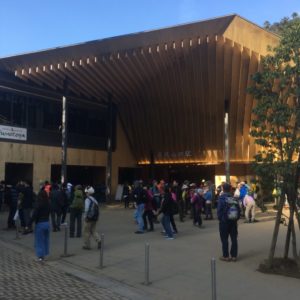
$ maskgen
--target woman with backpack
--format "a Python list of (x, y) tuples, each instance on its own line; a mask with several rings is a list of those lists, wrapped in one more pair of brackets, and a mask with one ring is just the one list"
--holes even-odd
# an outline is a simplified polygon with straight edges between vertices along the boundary
[(72, 202), (70, 206), (70, 238), (73, 238), (75, 233), (75, 224), (76, 226), (76, 237), (80, 238), (81, 237), (82, 229), (82, 216), (84, 205), (84, 197), (81, 185), (76, 185), (78, 186), (75, 186), (74, 196)]

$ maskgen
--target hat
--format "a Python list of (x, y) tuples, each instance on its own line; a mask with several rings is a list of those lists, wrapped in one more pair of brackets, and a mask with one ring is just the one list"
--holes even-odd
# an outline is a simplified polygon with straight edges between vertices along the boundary
[(85, 193), (91, 195), (95, 193), (93, 192), (95, 192), (93, 187), (88, 187), (85, 189)]
[(201, 188), (197, 189), (197, 193), (200, 194), (204, 193), (203, 192), (203, 189), (199, 189)]
[(182, 190), (187, 189), (188, 189), (188, 186), (184, 184), (182, 187)]

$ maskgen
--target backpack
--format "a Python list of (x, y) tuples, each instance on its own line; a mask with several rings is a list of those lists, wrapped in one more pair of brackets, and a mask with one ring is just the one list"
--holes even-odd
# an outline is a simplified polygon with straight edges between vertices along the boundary
[(83, 210), (84, 206), (83, 193), (80, 191), (75, 191), (73, 200), (71, 206), (71, 208), (77, 208), (75, 209)]
[(239, 204), (237, 199), (233, 197), (226, 197), (225, 204), (226, 202), (226, 206), (225, 215), (227, 220), (231, 220), (234, 221), (238, 220), (239, 216)]
[(95, 202), (97, 201), (90, 199), (92, 198), (87, 198), (91, 201), (90, 202), (88, 210), (86, 217), (86, 220), (89, 221), (97, 221), (99, 216), (99, 208), (98, 203)]

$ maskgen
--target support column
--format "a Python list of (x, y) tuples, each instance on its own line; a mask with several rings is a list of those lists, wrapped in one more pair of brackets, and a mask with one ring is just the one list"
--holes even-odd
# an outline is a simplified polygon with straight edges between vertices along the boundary
[(112, 168), (112, 142), (113, 122), (113, 110), (112, 97), (113, 96), (109, 95), (108, 114), (108, 128), (107, 147), (107, 157), (106, 176), (106, 199), (107, 201), (111, 201), (111, 188)]
[(225, 99), (224, 112), (225, 112), (224, 119), (224, 147), (225, 153), (224, 158), (225, 164), (225, 168), (226, 182), (230, 184), (230, 165), (229, 146), (229, 134), (228, 130), (229, 118), (229, 100), (227, 99)]
[(67, 79), (65, 79), (64, 84), (64, 95), (62, 98), (62, 122), (61, 126), (62, 138), (62, 147), (61, 152), (62, 150), (61, 165), (61, 183), (62, 185), (66, 183), (67, 183), (67, 130), (68, 132), (67, 123), (67, 96), (68, 84)]

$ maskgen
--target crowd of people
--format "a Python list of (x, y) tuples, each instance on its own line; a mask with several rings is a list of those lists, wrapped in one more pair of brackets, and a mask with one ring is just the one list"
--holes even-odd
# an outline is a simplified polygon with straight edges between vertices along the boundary
[[(174, 216), (178, 215), (179, 222), (184, 222), (190, 219), (193, 225), (199, 228), (204, 228), (202, 219), (211, 220), (217, 217), (219, 221), (219, 228), (223, 255), (221, 259), (227, 261), (231, 260), (235, 261), (237, 257), (237, 222), (241, 216), (245, 217), (245, 223), (255, 222), (255, 190), (245, 182), (240, 182), (234, 190), (229, 184), (223, 183), (217, 187), (211, 182), (203, 180), (198, 184), (186, 180), (181, 185), (175, 180), (171, 183), (167, 183), (163, 180), (158, 181), (154, 180), (148, 185), (141, 180), (136, 180), (132, 186), (124, 184), (122, 197), (125, 208), (135, 207), (134, 217), (137, 227), (136, 234), (142, 234), (154, 230), (154, 224), (162, 224), (161, 232), (167, 240), (173, 240), (178, 231)], [(37, 196), (33, 191), (32, 186), (27, 182), (23, 181), (14, 186), (4, 187), (4, 181), (0, 186), (0, 203), (5, 202), (9, 209), (7, 224), (7, 229), (15, 229), (18, 221), (21, 225), (20, 230), (24, 235), (33, 232), (33, 223), (35, 223), (34, 229), (35, 235), (35, 249), (37, 257), (41, 262), (49, 253), (49, 235), (52, 227), (53, 232), (60, 231), (61, 225), (65, 224), (67, 212), (70, 212), (70, 228), (69, 232), (70, 238), (83, 238), (83, 249), (91, 250), (91, 237), (95, 240), (99, 249), (101, 245), (101, 240), (96, 230), (99, 213), (99, 203), (94, 197), (95, 190), (92, 186), (85, 187), (78, 185), (74, 186), (70, 183), (62, 185), (45, 181), (41, 186)], [(228, 239), (229, 235), (232, 243), (230, 255), (228, 249)], [(213, 215), (213, 208), (217, 208), (216, 216)], [(82, 230), (82, 220), (85, 222)]]
[[(159, 223), (156, 218), (161, 215), (162, 232), (167, 240), (173, 240), (178, 231), (174, 216), (178, 214), (180, 222), (184, 222), (188, 218), (192, 219), (193, 225), (201, 228), (205, 228), (203, 225), (202, 214), (206, 220), (213, 220), (213, 208), (217, 208), (217, 217), (219, 221), (219, 230), (222, 247), (222, 255), (220, 259), (224, 261), (237, 261), (238, 249), (237, 239), (238, 233), (237, 224), (241, 216), (245, 218), (245, 223), (256, 222), (255, 217), (255, 201), (257, 189), (254, 185), (250, 186), (245, 182), (239, 182), (235, 189), (231, 185), (224, 182), (216, 188), (211, 182), (203, 180), (199, 185), (185, 181), (180, 185), (175, 179), (170, 185), (163, 180), (158, 181), (154, 180), (149, 186), (141, 180), (134, 182), (133, 186), (124, 185), (123, 193), (124, 207), (129, 209), (131, 202), (134, 209), (135, 207), (134, 220), (138, 226), (136, 234), (142, 234), (148, 231), (154, 231), (154, 223)], [(231, 242), (231, 247), (230, 252), (228, 240), (230, 236)]]
[[(88, 186), (84, 189), (81, 185), (74, 186), (70, 183), (60, 185), (56, 183), (50, 184), (47, 180), (42, 184), (38, 193), (34, 193), (31, 185), (25, 181), (20, 181), (15, 186), (5, 185), (1, 181), (0, 193), (1, 205), (3, 201), (9, 209), (6, 230), (16, 229), (25, 235), (33, 232), (33, 223), (35, 223), (34, 229), (35, 239), (35, 251), (39, 261), (43, 261), (45, 257), (49, 254), (49, 239), (51, 228), (53, 232), (57, 232), (61, 230), (61, 225), (67, 225), (66, 220), (67, 213), (70, 212), (70, 231), (69, 229), (70, 238), (81, 238), (83, 233), (83, 249), (87, 250), (91, 250), (91, 238), (93, 237), (97, 243), (97, 247), (101, 248), (101, 241), (96, 229), (99, 213), (99, 203), (93, 196), (95, 192), (94, 187)], [(82, 231), (82, 218), (85, 222)]]

